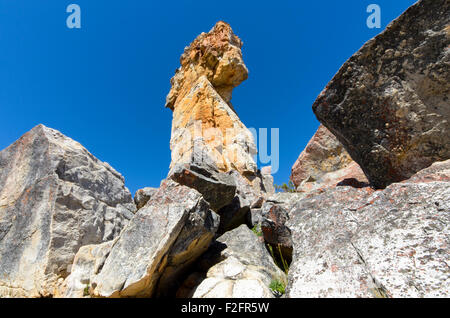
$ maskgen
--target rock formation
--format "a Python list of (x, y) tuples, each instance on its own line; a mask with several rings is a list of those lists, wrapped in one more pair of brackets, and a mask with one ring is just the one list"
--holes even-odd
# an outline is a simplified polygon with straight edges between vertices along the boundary
[(178, 183), (195, 189), (201, 193), (205, 199), (210, 203), (211, 207), (214, 211), (219, 211), (233, 200), (236, 192), (236, 185), (233, 179), (230, 175), (211, 169), (208, 166), (204, 167), (193, 164), (189, 165), (177, 165), (171, 173), (171, 178)]
[[(230, 26), (223, 22), (218, 22), (210, 32), (199, 35), (184, 52), (181, 58), (181, 66), (171, 80), (172, 88), (167, 97), (166, 107), (173, 109), (173, 114), (171, 144), (172, 156), (171, 168), (180, 163), (191, 163), (200, 159), (193, 156), (195, 148), (201, 148), (215, 165), (219, 171), (226, 172), (237, 169), (242, 175), (255, 175), (258, 170), (252, 156), (256, 154), (256, 147), (251, 133), (240, 121), (231, 103), (232, 90), (248, 77), (248, 71), (243, 61), (241, 52), (242, 42), (233, 32)], [(200, 161), (194, 163), (202, 165)]]
[(78, 143), (52, 129), (39, 125), (23, 136), (11, 146), (0, 152), (0, 297), (47, 297), (56, 294), (58, 283), (68, 275), (75, 255), (81, 246), (100, 243), (114, 239), (132, 217), (135, 210), (131, 195), (124, 185), (124, 178), (106, 163), (101, 162)]
[(147, 187), (145, 188), (137, 190), (134, 197), (134, 201), (138, 210), (145, 206), (146, 204), (157, 190), (159, 190), (156, 188)]
[(260, 172), (262, 181), (262, 186), (264, 189), (265, 193), (267, 193), (267, 195), (271, 195), (275, 193), (274, 179), (272, 175), (272, 168), (271, 166), (267, 166), (262, 168), (261, 168)]
[(207, 249), (218, 227), (218, 218), (209, 208), (209, 204), (203, 199), (200, 193), (195, 190), (169, 180), (162, 183), (158, 190), (143, 208), (139, 210), (113, 246), (101, 270), (91, 283), (91, 293), (97, 297), (150, 297), (154, 295), (158, 282), (163, 278), (168, 285), (177, 279), (176, 275), (180, 272)]
[(339, 182), (352, 182), (362, 184), (369, 182), (356, 162), (354, 162), (343, 146), (330, 131), (321, 124), (317, 131), (297, 160), (292, 169), (291, 179), (297, 190), (301, 192), (307, 192), (321, 188), (336, 186)]
[(293, 233), (292, 238), (294, 245), (294, 258), (289, 274), (288, 297), (447, 297), (450, 286), (448, 259), (450, 251), (449, 239), (450, 209), (450, 160), (427, 168), (403, 183), (394, 183), (382, 191), (375, 191), (369, 188), (359, 189), (347, 186), (327, 189), (323, 193), (311, 195), (297, 203), (289, 212), (290, 218), (287, 224)]
[[(421, 0), (410, 8), (381, 34), (369, 42), (346, 63), (315, 102), (313, 109), (322, 124), (295, 164), (291, 177), (299, 193), (275, 193), (269, 166), (258, 170), (253, 157), (256, 151), (252, 135), (239, 119), (231, 103), (232, 90), (249, 76), (241, 54), (242, 43), (225, 22), (218, 22), (209, 33), (202, 33), (183, 53), (165, 105), (173, 111), (170, 171), (159, 187), (138, 190), (133, 201), (122, 176), (107, 164), (99, 161), (78, 143), (49, 128), (37, 126), (0, 153), (0, 297), (121, 297), (268, 298), (281, 296), (271, 288), (272, 283), (287, 284), (286, 297), (448, 297), (450, 286), (449, 251), (450, 196), (449, 121), (449, 24), (450, 0)], [(285, 272), (286, 261), (291, 264), (287, 278)]]
[[(226, 233), (217, 239), (203, 258), (203, 263), (217, 263), (212, 266), (206, 266), (209, 268), (206, 275), (206, 279), (202, 280), (200, 284), (191, 290), (191, 296), (194, 298), (274, 298), (273, 292), (269, 289), (270, 283), (274, 280), (286, 280), (285, 274), (275, 265), (263, 243), (258, 238), (247, 226), (242, 225), (239, 227)], [(189, 284), (193, 277), (190, 277), (185, 284)], [(199, 277), (199, 274), (195, 274), (194, 277)]]
[(106, 259), (111, 251), (113, 245), (117, 239), (96, 245), (88, 245), (81, 247), (75, 256), (70, 275), (66, 278), (64, 282), (60, 287), (59, 292), (56, 296), (67, 298), (75, 298), (90, 297), (90, 287), (91, 283), (104, 265)]
[(199, 191), (210, 204), (212, 209), (221, 216), (220, 234), (245, 223), (252, 203), (260, 197), (273, 192), (273, 179), (266, 170), (263, 174), (259, 171), (253, 158), (256, 152), (253, 136), (240, 120), (231, 104), (232, 90), (248, 77), (248, 71), (243, 61), (241, 52), (242, 42), (233, 32), (230, 26), (224, 22), (218, 22), (209, 33), (202, 33), (186, 48), (181, 58), (181, 66), (171, 81), (172, 87), (167, 97), (166, 107), (173, 109), (172, 134), (171, 139), (172, 161), (170, 167), (169, 178)]
[[(138, 212), (111, 246), (107, 256), (94, 254), (105, 250), (104, 246), (91, 246), (81, 250), (74, 268), (76, 272), (65, 281), (65, 296), (87, 294), (96, 297), (163, 297), (173, 295), (187, 274), (189, 269), (208, 248), (216, 233), (221, 234), (246, 222), (250, 207), (257, 201), (263, 200), (267, 188), (272, 191), (270, 171), (258, 171), (251, 155), (255, 152), (252, 134), (240, 121), (230, 103), (232, 89), (247, 77), (247, 69), (243, 63), (240, 48), (242, 44), (227, 24), (220, 22), (209, 33), (200, 35), (185, 51), (181, 59), (182, 66), (172, 80), (172, 88), (167, 99), (167, 106), (174, 111), (171, 142), (172, 161), (167, 180), (163, 181), (159, 189), (146, 188), (138, 191), (135, 197)], [(226, 137), (219, 143), (221, 136)]]
[[(345, 149), (321, 126), (293, 168), (292, 179), (303, 193), (302, 199), (287, 193), (293, 199), (264, 203), (272, 211), (262, 220), (274, 234), (283, 229), (290, 230), (293, 249), (293, 261), (290, 268), (287, 297), (447, 297), (450, 285), (448, 264), (449, 208), (450, 191), (449, 149), (449, 50), (450, 2), (422, 0), (415, 4), (347, 61), (314, 103), (313, 109), (318, 119), (334, 134)], [(386, 189), (376, 191), (359, 180), (336, 182), (340, 177), (357, 172), (348, 154), (359, 164), (373, 187)], [(276, 235), (267, 239), (277, 240)]]
[(450, 159), (450, 65), (450, 52), (448, 48), (450, 44), (450, 2), (446, 0), (421, 0), (411, 7), (401, 16), (389, 25), (384, 32), (367, 43), (345, 63), (317, 99), (312, 108), (317, 117), (342, 143), (353, 159), (359, 164), (371, 183), (378, 188), (383, 188), (394, 182), (405, 180), (418, 171), (429, 166), (434, 162)]

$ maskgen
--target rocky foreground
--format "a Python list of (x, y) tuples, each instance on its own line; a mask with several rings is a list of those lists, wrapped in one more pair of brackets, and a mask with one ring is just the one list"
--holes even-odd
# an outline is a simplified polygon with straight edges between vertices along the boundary
[(347, 61), (314, 103), (313, 110), (322, 124), (294, 165), (291, 178), (297, 193), (275, 193), (270, 168), (258, 169), (253, 159), (256, 149), (251, 133), (240, 120), (231, 102), (232, 90), (249, 76), (241, 52), (242, 42), (225, 22), (218, 22), (210, 32), (199, 35), (183, 53), (180, 67), (173, 78), (166, 105), (173, 113), (171, 142), (172, 158), (168, 174), (159, 187), (140, 189), (133, 198), (124, 184), (124, 178), (109, 165), (98, 160), (80, 144), (52, 129), (39, 125), (0, 153), (0, 297), (192, 297), (196, 298), (347, 297), (448, 297), (450, 286), (449, 248), (450, 174), (449, 128), (450, 114), (450, 0), (422, 0), (415, 4)]

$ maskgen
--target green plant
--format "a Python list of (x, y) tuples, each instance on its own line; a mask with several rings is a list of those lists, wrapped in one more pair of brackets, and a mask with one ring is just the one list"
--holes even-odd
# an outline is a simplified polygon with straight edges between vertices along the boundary
[(270, 283), (269, 287), (274, 293), (278, 293), (280, 296), (284, 294), (285, 294), (286, 284), (282, 280), (276, 279), (272, 279), (271, 283)]
[(284, 259), (283, 254), (281, 250), (280, 244), (278, 244), (278, 250), (281, 261), (281, 264), (284, 271), (286, 275), (288, 275), (289, 267), (289, 266), (286, 260)]
[(279, 254), (279, 258), (275, 257), (274, 250), (273, 252), (273, 247), (269, 244), (267, 244), (269, 251), (277, 266), (281, 268), (284, 272), (287, 275), (289, 271), (289, 266), (287, 262), (283, 256), (283, 253), (282, 253), (280, 244), (277, 245), (277, 249)]
[(83, 291), (83, 296), (88, 296), (90, 295), (89, 290), (89, 284), (87, 284)]
[(289, 184), (283, 183), (282, 185), (278, 185), (274, 184), (275, 189), (281, 192), (292, 193), (298, 192), (296, 190), (296, 188), (292, 181), (291, 180), (287, 183)]
[(263, 234), (260, 227), (257, 225), (255, 225), (252, 229), (253, 233), (259, 237), (261, 237)]

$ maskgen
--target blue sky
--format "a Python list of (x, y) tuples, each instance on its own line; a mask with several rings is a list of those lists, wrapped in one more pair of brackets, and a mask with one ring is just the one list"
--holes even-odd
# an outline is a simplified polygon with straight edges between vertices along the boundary
[[(170, 160), (169, 146), (172, 112), (164, 108), (165, 98), (170, 88), (170, 80), (179, 64), (179, 58), (184, 49), (199, 33), (209, 31), (218, 19), (230, 23), (234, 31), (244, 42), (244, 60), (250, 72), (249, 79), (235, 89), (232, 102), (241, 119), (248, 128), (280, 128), (280, 169), (274, 176), (277, 184), (288, 181), (291, 167), (319, 125), (311, 109), (314, 100), (344, 62), (368, 40), (383, 30), (387, 24), (413, 4), (415, 0), (271, 1), (210, 1), (198, 0), (185, 1), (41, 0), (0, 0), (0, 149), (7, 147), (23, 134), (39, 123), (58, 130), (82, 144), (98, 158), (109, 163), (125, 177), (126, 184), (133, 193), (138, 189), (147, 186), (158, 186), (161, 179), (166, 177)], [(66, 6), (76, 2), (81, 8), (82, 29), (67, 29), (66, 24)], [(366, 7), (374, 2), (381, 7), (382, 29), (368, 29)]]

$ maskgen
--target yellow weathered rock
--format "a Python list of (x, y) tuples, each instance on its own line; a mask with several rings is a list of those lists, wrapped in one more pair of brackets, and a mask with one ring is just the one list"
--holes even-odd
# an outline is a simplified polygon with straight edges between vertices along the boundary
[(257, 167), (252, 156), (257, 153), (252, 134), (240, 120), (230, 102), (233, 88), (237, 86), (248, 77), (248, 71), (243, 61), (241, 51), (242, 41), (233, 32), (231, 28), (227, 23), (219, 21), (209, 33), (203, 33), (197, 37), (185, 51), (181, 57), (181, 66), (171, 81), (172, 87), (167, 97), (166, 107), (173, 110), (172, 134), (171, 141), (172, 158), (171, 169), (175, 164), (192, 162), (195, 150), (199, 148), (206, 152), (210, 160), (216, 165), (218, 170), (224, 172), (237, 169), (243, 175), (256, 173)]

